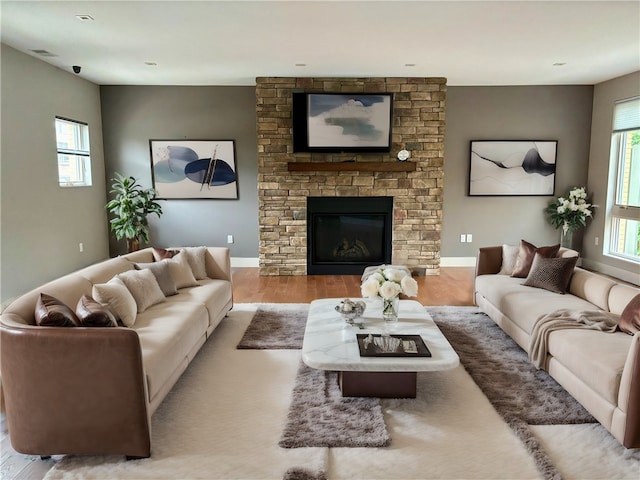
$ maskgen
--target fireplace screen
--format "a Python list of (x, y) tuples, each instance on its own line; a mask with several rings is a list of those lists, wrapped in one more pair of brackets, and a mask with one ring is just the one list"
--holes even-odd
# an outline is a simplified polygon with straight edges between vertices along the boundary
[(386, 263), (390, 263), (392, 199), (388, 197), (341, 197), (313, 197), (308, 200), (308, 261), (307, 270), (308, 274), (360, 274), (366, 266)]

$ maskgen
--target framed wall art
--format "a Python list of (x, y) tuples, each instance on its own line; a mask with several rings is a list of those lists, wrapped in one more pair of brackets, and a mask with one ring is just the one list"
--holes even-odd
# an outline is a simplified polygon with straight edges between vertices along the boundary
[(238, 199), (238, 187), (235, 154), (235, 140), (150, 140), (151, 165), (153, 185), (161, 199)]
[(470, 146), (469, 196), (550, 196), (554, 194), (556, 168), (557, 141), (471, 141)]

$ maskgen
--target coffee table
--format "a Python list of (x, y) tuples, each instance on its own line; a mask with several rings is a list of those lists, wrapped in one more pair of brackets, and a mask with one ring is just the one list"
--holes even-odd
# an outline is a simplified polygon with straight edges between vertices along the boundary
[[(368, 396), (388, 398), (415, 398), (416, 394), (417, 372), (447, 370), (459, 366), (459, 357), (422, 305), (418, 301), (406, 300), (400, 301), (398, 322), (388, 327), (382, 319), (381, 302), (374, 299), (362, 299), (367, 305), (363, 318), (355, 320), (362, 323), (362, 329), (347, 324), (334, 308), (344, 299), (340, 298), (317, 299), (311, 302), (303, 341), (302, 358), (305, 364), (312, 368), (339, 372), (339, 382), (343, 396)], [(431, 353), (431, 357), (361, 357), (356, 334), (376, 334), (387, 333), (391, 335), (420, 335)]]

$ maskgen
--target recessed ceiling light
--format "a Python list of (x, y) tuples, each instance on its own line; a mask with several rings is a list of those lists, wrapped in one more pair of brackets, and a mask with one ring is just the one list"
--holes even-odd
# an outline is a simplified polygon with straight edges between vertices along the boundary
[(556, 62), (552, 64), (554, 65), (552, 66), (557, 67), (566, 65), (566, 62)]
[(149, 61), (145, 61), (144, 64), (148, 66), (156, 66), (159, 65), (155, 62)]
[(75, 16), (78, 20), (83, 21), (94, 21), (94, 19), (92, 16), (85, 14), (81, 14)]

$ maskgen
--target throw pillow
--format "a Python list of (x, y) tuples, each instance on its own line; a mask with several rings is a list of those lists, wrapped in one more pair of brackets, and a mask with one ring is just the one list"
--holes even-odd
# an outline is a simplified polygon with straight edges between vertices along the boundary
[(117, 278), (121, 279), (135, 300), (137, 307), (137, 313), (142, 313), (153, 305), (166, 301), (166, 299), (153, 273), (149, 270), (130, 270), (117, 275)]
[(154, 247), (152, 251), (153, 256), (154, 260), (158, 262), (165, 259), (173, 257), (179, 253), (179, 250), (175, 249), (170, 249), (156, 248)]
[(163, 260), (169, 264), (171, 274), (177, 289), (200, 285), (195, 278), (187, 260), (186, 253), (181, 252), (174, 257), (170, 259)]
[(556, 293), (563, 294), (567, 291), (573, 271), (579, 257), (556, 258), (547, 258), (539, 253), (536, 253), (532, 263), (530, 271), (523, 285), (545, 289)]
[(540, 253), (543, 257), (548, 258), (556, 257), (560, 247), (559, 244), (551, 246), (538, 247), (521, 239), (518, 255), (511, 277), (526, 278), (530, 270), (535, 254)]
[(207, 275), (205, 263), (206, 251), (206, 247), (202, 246), (200, 247), (186, 247), (181, 250), (186, 253), (187, 259), (196, 280), (205, 279)]
[(515, 245), (510, 245), (502, 244), (502, 265), (499, 274), (506, 275), (510, 275), (513, 273), (518, 255), (519, 250), (519, 246)]
[(131, 328), (135, 323), (137, 308), (136, 301), (120, 278), (115, 277), (104, 284), (94, 284), (92, 291), (92, 297), (103, 305), (108, 307), (116, 316), (123, 325)]
[(146, 269), (150, 270), (155, 277), (162, 291), (165, 296), (171, 296), (178, 293), (175, 283), (172, 277), (168, 263), (163, 261), (148, 263), (134, 263), (134, 267), (139, 270)]
[(633, 335), (640, 330), (640, 293), (633, 298), (625, 308), (622, 313), (617, 327), (622, 331), (628, 334)]
[(106, 307), (102, 305), (91, 297), (87, 295), (83, 295), (78, 302), (76, 309), (76, 314), (80, 320), (81, 326), (88, 327), (117, 327), (117, 321), (113, 313)]
[(80, 321), (72, 310), (62, 302), (53, 296), (41, 292), (37, 300), (35, 312), (35, 316), (36, 324), (40, 326), (57, 327), (74, 327), (80, 325)]

